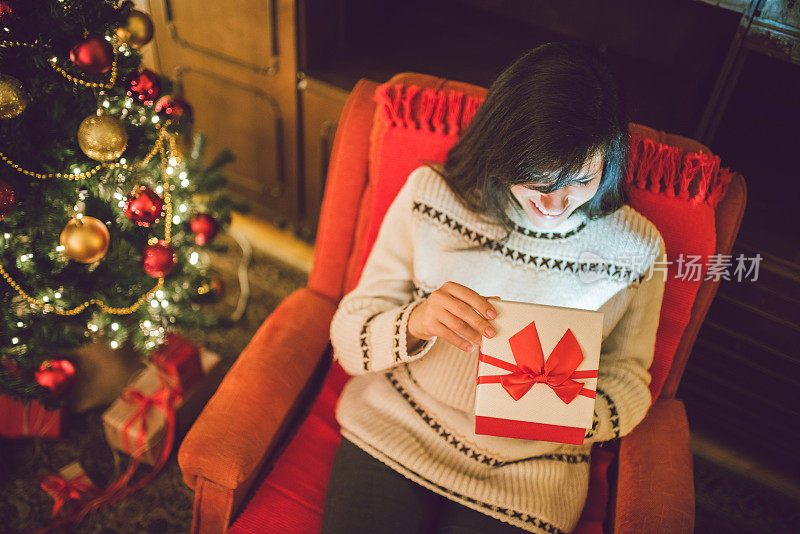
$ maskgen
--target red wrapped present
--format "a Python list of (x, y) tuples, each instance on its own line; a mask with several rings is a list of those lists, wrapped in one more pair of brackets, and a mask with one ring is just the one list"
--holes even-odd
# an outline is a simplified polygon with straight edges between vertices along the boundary
[(201, 379), (203, 372), (200, 360), (200, 351), (198, 347), (182, 336), (176, 333), (169, 333), (164, 343), (152, 353), (151, 358), (164, 382), (172, 388), (184, 391), (188, 390)]
[(203, 373), (200, 380), (192, 388), (182, 391), (174, 389), (163, 381), (163, 374), (159, 373), (154, 365), (148, 365), (103, 414), (102, 418), (106, 437), (110, 446), (150, 465), (156, 465), (164, 451), (165, 445), (169, 440), (169, 419), (173, 417), (175, 435), (183, 434), (187, 430), (218, 386), (222, 376), (222, 366), (219, 356), (207, 350), (201, 350), (200, 357)]
[(61, 409), (51, 410), (45, 409), (39, 401), (24, 402), (0, 393), (0, 436), (11, 438), (30, 437), (59, 438), (61, 434)]
[(80, 463), (76, 461), (69, 464), (60, 470), (58, 474), (43, 475), (40, 482), (41, 486), (55, 500), (52, 514), (53, 519), (57, 516), (64, 506), (86, 500), (98, 495), (101, 491), (88, 477)]
[(479, 351), (475, 407), (475, 434), (577, 444), (583, 443), (586, 430), (591, 428), (602, 338), (603, 312), (493, 299), (491, 304), (498, 310), (498, 317), (491, 322), (498, 333), (492, 338), (483, 338)]

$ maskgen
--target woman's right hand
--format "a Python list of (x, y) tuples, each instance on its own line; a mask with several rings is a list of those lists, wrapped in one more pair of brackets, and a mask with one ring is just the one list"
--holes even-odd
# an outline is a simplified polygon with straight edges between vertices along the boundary
[(497, 316), (497, 311), (489, 302), (488, 297), (484, 297), (465, 286), (448, 280), (438, 289), (434, 291), (420, 304), (413, 309), (407, 323), (407, 344), (409, 348), (422, 340), (427, 340), (435, 336), (443, 339), (459, 349), (469, 353), (474, 351), (474, 345), (480, 345), (483, 336), (492, 337), (496, 332), (489, 321)]

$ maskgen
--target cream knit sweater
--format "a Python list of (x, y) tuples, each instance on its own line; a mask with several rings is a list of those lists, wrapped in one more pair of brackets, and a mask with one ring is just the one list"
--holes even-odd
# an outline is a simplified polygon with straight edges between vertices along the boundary
[[(666, 259), (663, 239), (654, 225), (628, 205), (596, 221), (576, 213), (550, 232), (535, 228), (523, 210), (514, 204), (507, 211), (518, 226), (505, 246), (495, 242), (505, 234), (501, 226), (487, 223), (461, 205), (444, 180), (428, 167), (415, 168), (389, 208), (357, 287), (343, 297), (329, 329), (335, 358), (352, 377), (345, 386), (335, 411), (342, 435), (379, 460), (414, 481), (447, 498), (534, 533), (568, 533), (576, 527), (587, 495), (592, 443), (627, 435), (644, 417), (650, 405), (649, 374), (664, 286), (664, 272), (652, 264)], [(478, 352), (466, 353), (435, 337), (427, 341), (414, 354), (407, 354), (407, 320), (412, 309), (447, 280), (458, 282), (486, 297), (604, 311), (603, 339), (593, 425), (582, 446), (474, 434), (474, 406)], [(453, 246), (482, 243), (480, 251), (453, 251)]]

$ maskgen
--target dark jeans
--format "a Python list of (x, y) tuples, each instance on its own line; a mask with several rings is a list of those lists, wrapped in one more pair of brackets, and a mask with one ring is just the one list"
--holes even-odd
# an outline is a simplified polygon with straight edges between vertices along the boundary
[(394, 534), (462, 533), (477, 534), (520, 534), (523, 530), (448, 499), (408, 479), (365, 452), (348, 440), (343, 438), (334, 459), (326, 496), (322, 525), (322, 534)]

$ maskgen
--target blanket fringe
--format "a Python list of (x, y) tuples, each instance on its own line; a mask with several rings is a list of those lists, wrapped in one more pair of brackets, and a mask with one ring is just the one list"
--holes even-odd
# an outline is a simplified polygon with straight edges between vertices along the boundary
[[(625, 181), (638, 188), (693, 202), (706, 202), (714, 208), (724, 196), (734, 173), (730, 169), (721, 167), (719, 156), (698, 152), (686, 153), (680, 148), (659, 143), (649, 139), (632, 136), (629, 169)], [(375, 95), (381, 119), (390, 127), (421, 130), (443, 136), (456, 136), (467, 127), (485, 98), (471, 96), (455, 90), (446, 91), (427, 88), (422, 90), (416, 85), (391, 84), (387, 82), (377, 87)]]
[(392, 127), (423, 130), (439, 135), (456, 136), (465, 129), (476, 113), (484, 98), (466, 95), (462, 92), (453, 90), (447, 91), (439, 91), (431, 89), (420, 90), (420, 86), (412, 85), (405, 87), (401, 84), (383, 83), (376, 89), (375, 99), (378, 104), (380, 116), (385, 124)]
[(721, 167), (719, 156), (698, 152), (686, 153), (680, 148), (655, 142), (654, 140), (632, 136), (629, 168), (625, 181), (640, 189), (656, 193), (664, 193), (670, 197), (675, 197), (694, 202), (706, 202), (714, 208), (724, 196), (734, 173), (729, 169)]

